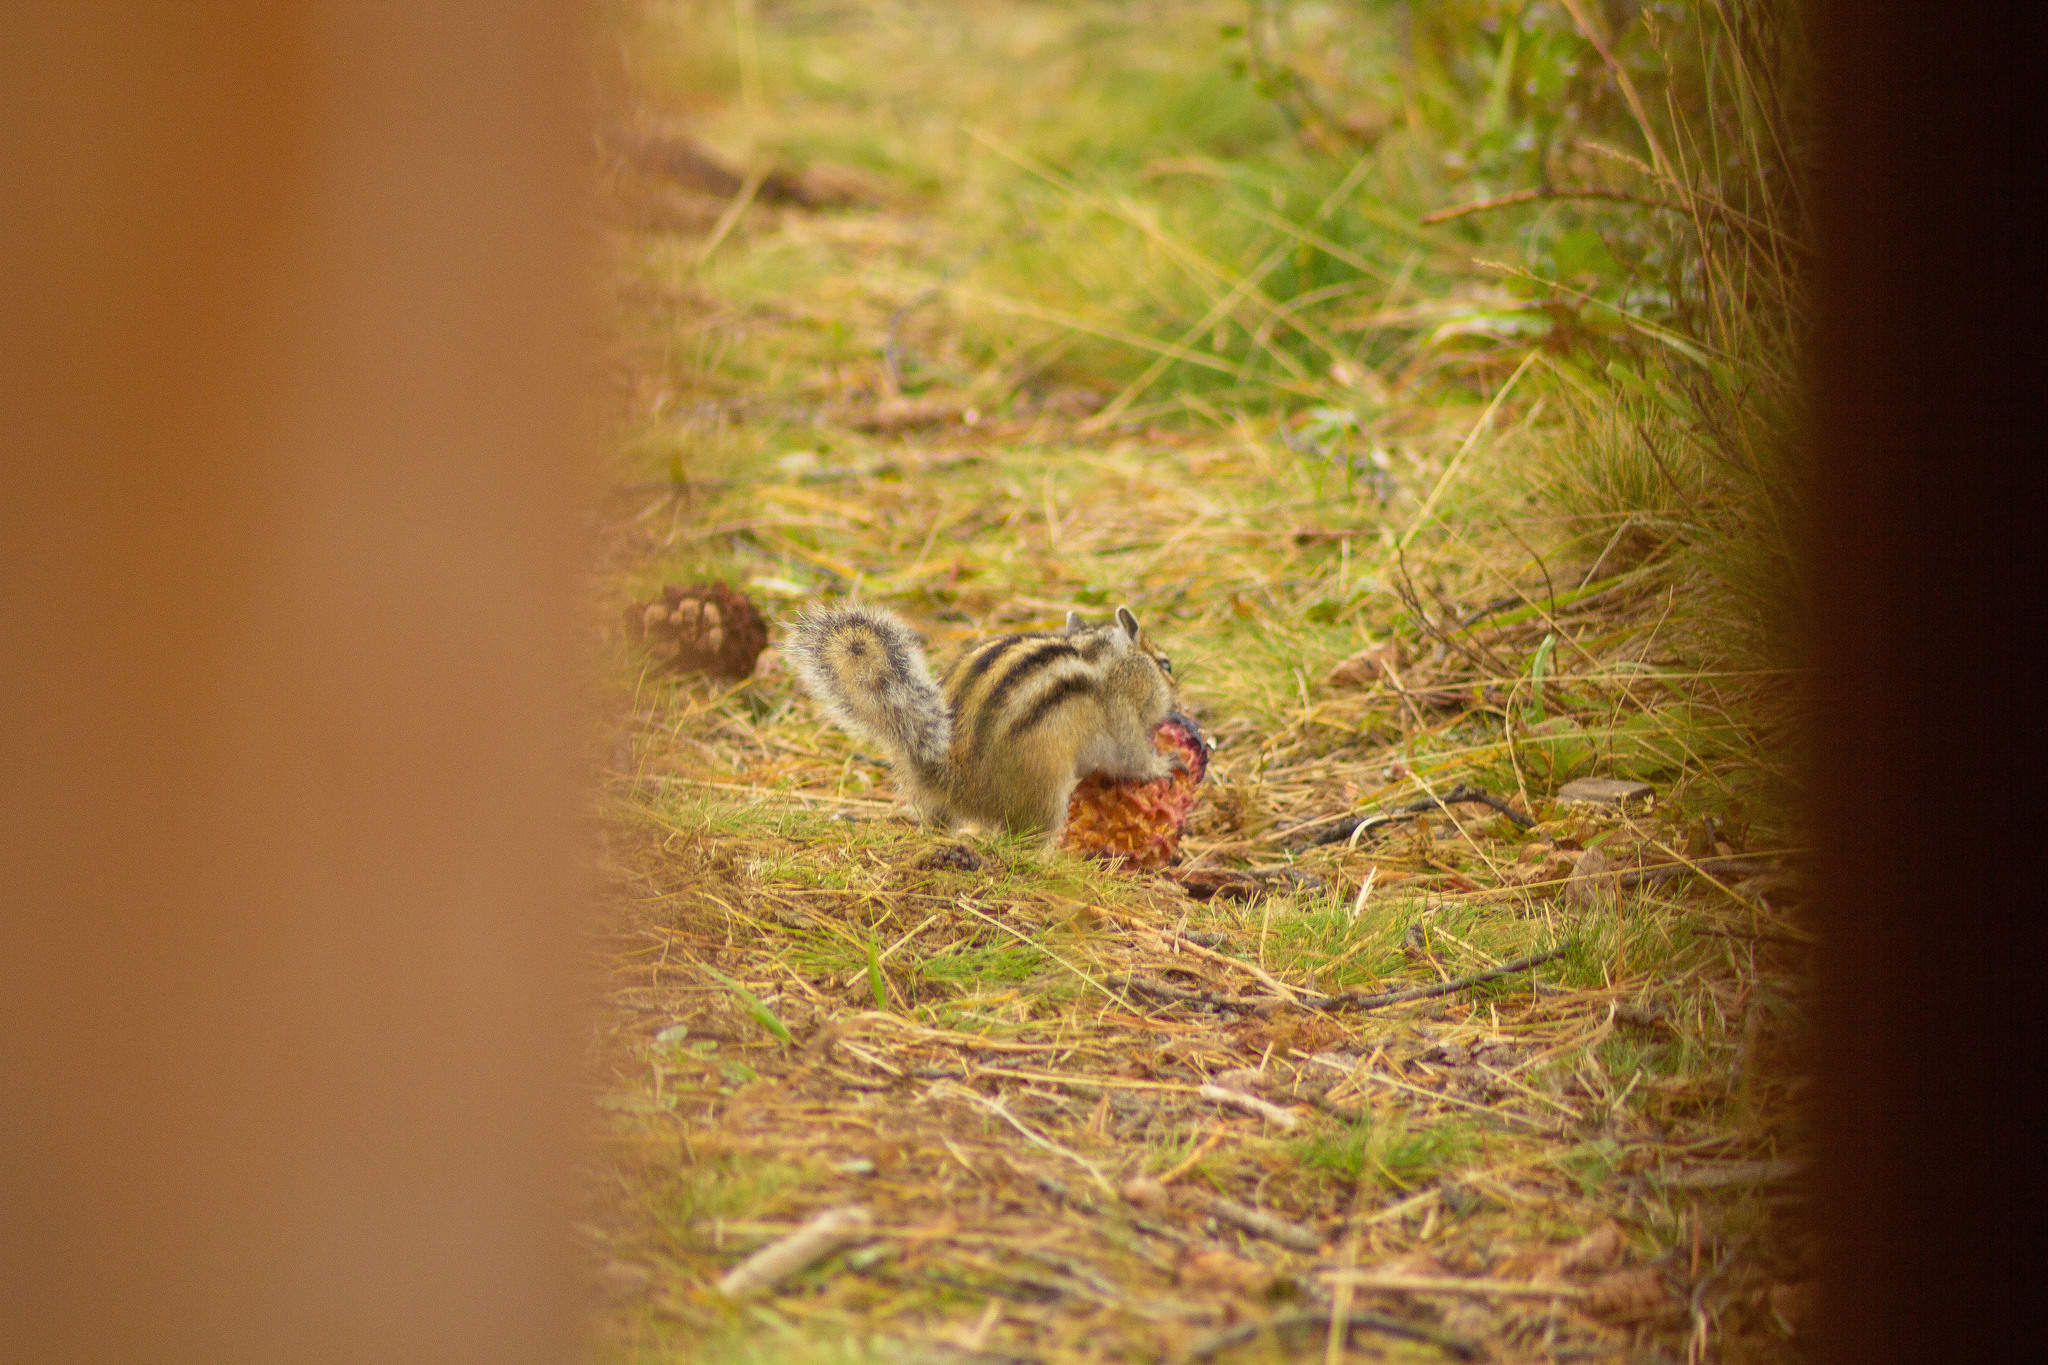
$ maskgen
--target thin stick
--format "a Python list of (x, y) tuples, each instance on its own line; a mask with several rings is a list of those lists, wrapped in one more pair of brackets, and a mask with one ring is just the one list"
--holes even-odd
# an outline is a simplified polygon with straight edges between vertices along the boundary
[(1690, 212), (1682, 205), (1665, 200), (1650, 199), (1621, 192), (1587, 188), (1568, 188), (1548, 189), (1539, 187), (1527, 189), (1434, 211), (1419, 218), (1418, 223), (1432, 225), (1491, 210), (1539, 200), (1564, 199), (1610, 200), (1682, 213)]
[(1244, 1109), (1266, 1119), (1284, 1130), (1292, 1130), (1299, 1122), (1296, 1115), (1265, 1100), (1214, 1084), (1204, 1084), (1198, 1091), (1200, 1097), (1214, 1102)]
[[(1328, 1010), (1370, 1010), (1453, 993), (1471, 986), (1518, 973), (1563, 955), (1563, 948), (1524, 957), (1488, 971), (1419, 988), (1376, 994), (1353, 992), (1322, 996), (1295, 994), (1301, 1007)], [(1284, 997), (1237, 997), (1190, 991), (1135, 976), (1108, 976), (1109, 984), (1177, 1003), (1200, 1004), (1247, 1013), (1257, 1013), (1284, 1002)]]
[(1170, 1004), (1192, 1004), (1243, 1013), (1262, 1013), (1285, 1003), (1287, 998), (1278, 996), (1234, 996), (1202, 991), (1191, 991), (1147, 978), (1135, 976), (1111, 975), (1105, 978), (1108, 985), (1152, 997)]
[(1319, 1271), (1318, 1278), (1333, 1284), (1347, 1282), (1359, 1288), (1428, 1293), (1447, 1293), (1478, 1297), (1519, 1298), (1583, 1298), (1592, 1291), (1587, 1287), (1564, 1284), (1540, 1284), (1488, 1279), (1400, 1275), (1373, 1271)]
[[(1478, 841), (1472, 837), (1451, 807), (1453, 803), (1443, 803), (1442, 807), (1446, 817), (1452, 824), (1458, 835), (1472, 845), (1496, 881), (1500, 880), (1501, 869)], [(1426, 794), (1433, 798), (1437, 795), (1425, 775), (1419, 771), (1413, 771), (1414, 780), (1423, 787)], [(1486, 802), (1490, 809), (1506, 805), (1495, 799)], [(1482, 954), (1483, 958), (1493, 965), (1498, 965), (1498, 959)]]
[(867, 1239), (873, 1232), (872, 1214), (864, 1207), (846, 1207), (823, 1212), (793, 1233), (756, 1252), (718, 1281), (718, 1290), (730, 1298), (741, 1298), (762, 1292), (855, 1242)]
[(701, 269), (737, 223), (754, 198), (769, 170), (765, 164), (750, 172), (736, 197), (721, 215), (704, 247), (699, 250), (694, 264)]
[(1505, 816), (1522, 829), (1533, 828), (1532, 818), (1503, 799), (1476, 787), (1459, 783), (1441, 796), (1431, 795), (1390, 811), (1361, 817), (1344, 817), (1309, 840), (1309, 846), (1321, 846), (1349, 840), (1353, 847), (1360, 834), (1374, 828), (1445, 808), (1452, 804), (1467, 803), (1483, 804)]
[(1321, 1238), (1309, 1229), (1273, 1214), (1219, 1197), (1212, 1197), (1206, 1201), (1206, 1209), (1211, 1215), (1264, 1239), (1305, 1254), (1316, 1254), (1321, 1248)]

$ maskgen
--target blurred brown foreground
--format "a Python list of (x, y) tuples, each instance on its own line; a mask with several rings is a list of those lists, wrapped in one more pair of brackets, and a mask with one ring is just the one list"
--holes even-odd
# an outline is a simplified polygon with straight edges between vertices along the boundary
[(573, 841), (582, 714), (575, 637), (579, 334), (580, 16), (575, 5), (248, 0), (145, 6), (32, 1), (0, 8), (0, 444), (8, 466), (0, 506), (0, 768), (0, 1039), (0, 1358), (19, 1362), (557, 1361), (573, 1357), (578, 1326), (565, 1241), (578, 859)]

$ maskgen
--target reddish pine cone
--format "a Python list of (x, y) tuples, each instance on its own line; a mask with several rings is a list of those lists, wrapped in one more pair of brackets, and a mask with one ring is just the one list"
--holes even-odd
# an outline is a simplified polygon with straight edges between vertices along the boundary
[(1163, 754), (1179, 754), (1189, 770), (1145, 782), (1114, 782), (1096, 773), (1082, 780), (1071, 796), (1061, 846), (1088, 856), (1125, 859), (1140, 869), (1165, 868), (1176, 859), (1180, 840), (1206, 771), (1208, 750), (1196, 721), (1175, 711), (1154, 732), (1155, 747)]
[(749, 676), (767, 642), (766, 622), (747, 596), (722, 583), (704, 583), (687, 587), (673, 584), (663, 587), (661, 599), (629, 605), (623, 617), (628, 637), (651, 648), (665, 667), (681, 672), (704, 672), (735, 679)]

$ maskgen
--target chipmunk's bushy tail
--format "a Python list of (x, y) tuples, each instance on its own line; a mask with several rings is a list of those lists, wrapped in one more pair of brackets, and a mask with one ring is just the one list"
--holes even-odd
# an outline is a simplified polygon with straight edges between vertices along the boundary
[(908, 765), (920, 774), (935, 774), (945, 764), (952, 737), (951, 718), (943, 696), (931, 675), (916, 634), (891, 612), (865, 607), (844, 607), (813, 611), (799, 621), (785, 650), (802, 684), (837, 725), (883, 749), (892, 761)]

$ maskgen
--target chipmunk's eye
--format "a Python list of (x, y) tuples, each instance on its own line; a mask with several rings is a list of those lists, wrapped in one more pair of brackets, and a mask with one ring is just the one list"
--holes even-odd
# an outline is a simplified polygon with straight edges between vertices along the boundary
[(1173, 670), (1171, 660), (1165, 655), (1156, 656), (1159, 665), (1163, 672), (1170, 676)]

